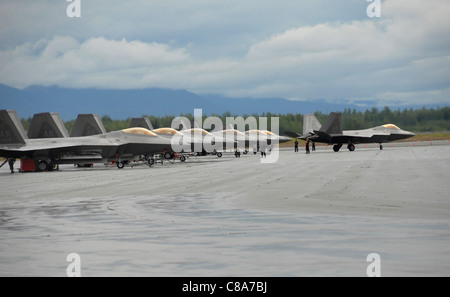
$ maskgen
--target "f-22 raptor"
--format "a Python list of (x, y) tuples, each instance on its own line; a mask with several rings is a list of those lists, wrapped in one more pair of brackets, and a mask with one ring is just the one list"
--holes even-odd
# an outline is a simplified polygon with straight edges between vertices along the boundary
[(151, 155), (160, 153), (166, 151), (172, 151), (171, 143), (169, 139), (165, 139), (146, 129), (138, 127), (116, 131), (95, 135), (76, 137), (41, 138), (31, 139), (28, 137), (15, 110), (0, 110), (0, 157), (11, 158), (18, 158), (27, 159), (35, 162), (35, 166), (38, 171), (49, 171), (54, 169), (55, 165), (62, 164), (82, 164), (103, 163), (111, 161), (116, 162), (118, 168), (122, 168), (131, 161), (143, 155), (148, 162), (151, 160)]
[(342, 130), (342, 114), (340, 113), (332, 112), (327, 118), (323, 126), (312, 113), (304, 116), (303, 129), (303, 135), (294, 132), (286, 131), (285, 134), (291, 137), (300, 139), (329, 144), (333, 144), (333, 151), (338, 152), (343, 144), (347, 144), (348, 151), (355, 151), (355, 144), (364, 143), (379, 143), (381, 151), (383, 148), (382, 143), (404, 139), (405, 139), (415, 136), (415, 134), (411, 132), (403, 130), (393, 124), (387, 124), (367, 129), (359, 130)]

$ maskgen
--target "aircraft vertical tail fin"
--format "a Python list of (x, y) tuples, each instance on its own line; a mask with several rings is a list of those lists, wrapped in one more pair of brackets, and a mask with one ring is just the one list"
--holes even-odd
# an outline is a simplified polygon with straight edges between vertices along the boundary
[(306, 134), (312, 133), (316, 130), (320, 130), (322, 125), (321, 124), (315, 116), (314, 114), (308, 114), (304, 116), (303, 121), (303, 135), (308, 135)]
[(71, 132), (70, 137), (77, 137), (95, 135), (101, 134), (105, 134), (106, 130), (98, 114), (79, 114), (76, 120), (73, 128)]
[(44, 113), (35, 114), (31, 120), (30, 127), (27, 134), (29, 139), (42, 138), (61, 138), (70, 137), (59, 114), (55, 112), (46, 112)]
[(145, 128), (149, 130), (153, 130), (154, 129), (148, 117), (145, 117), (141, 118), (132, 118), (131, 122), (130, 123), (130, 128), (136, 127), (140, 127)]
[(19, 116), (15, 110), (0, 110), (0, 144), (26, 144), (25, 140), (27, 137), (25, 130), (22, 125)]
[(342, 134), (342, 114), (340, 113), (332, 112), (327, 118), (325, 122), (322, 126), (319, 131), (324, 132), (330, 135), (333, 134)]

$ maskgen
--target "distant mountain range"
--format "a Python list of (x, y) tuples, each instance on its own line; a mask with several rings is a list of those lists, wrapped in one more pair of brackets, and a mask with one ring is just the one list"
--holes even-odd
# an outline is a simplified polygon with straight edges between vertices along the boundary
[[(152, 88), (135, 90), (87, 89), (73, 89), (54, 86), (49, 87), (33, 86), (23, 89), (18, 89), (0, 84), (0, 109), (15, 109), (20, 117), (25, 118), (32, 117), (35, 113), (46, 112), (58, 112), (64, 121), (75, 119), (80, 113), (96, 113), (102, 116), (107, 115), (114, 119), (125, 119), (131, 117), (139, 117), (143, 115), (166, 116), (177, 116), (181, 114), (193, 114), (195, 108), (201, 108), (204, 115), (209, 115), (213, 113), (221, 115), (227, 111), (232, 115), (258, 115), (269, 112), (277, 114), (296, 113), (305, 114), (318, 111), (325, 113), (336, 111), (342, 111), (346, 108), (355, 109), (360, 112), (377, 105), (373, 101), (373, 105), (358, 106), (354, 104), (336, 103), (329, 103), (324, 100), (304, 101), (296, 101), (279, 98), (228, 98), (216, 95), (199, 95), (183, 90), (175, 90)], [(405, 108), (420, 108), (423, 106), (405, 106)]]

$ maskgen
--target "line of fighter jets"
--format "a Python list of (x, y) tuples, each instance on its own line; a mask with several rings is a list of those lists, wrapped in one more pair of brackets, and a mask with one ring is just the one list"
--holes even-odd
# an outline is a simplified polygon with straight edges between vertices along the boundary
[(159, 156), (163, 159), (169, 159), (179, 158), (182, 162), (186, 159), (185, 155), (194, 153), (198, 155), (212, 154), (221, 157), (223, 151), (230, 149), (240, 152), (247, 153), (249, 148), (253, 148), (254, 153), (259, 150), (261, 145), (270, 145), (272, 141), (276, 143), (281, 143), (289, 141), (294, 138), (332, 144), (335, 152), (339, 151), (343, 144), (347, 144), (347, 148), (351, 151), (355, 150), (355, 144), (362, 143), (379, 143), (382, 150), (382, 143), (408, 138), (416, 135), (411, 132), (402, 130), (393, 124), (388, 124), (368, 129), (360, 130), (343, 131), (341, 113), (331, 113), (322, 126), (313, 114), (304, 115), (303, 134), (290, 131), (286, 131), (283, 137), (266, 130), (251, 130), (244, 133), (232, 128), (215, 132), (211, 132), (198, 128), (178, 130), (171, 128), (165, 128), (153, 129), (148, 118), (132, 118), (130, 128), (107, 133), (98, 114), (80, 114), (76, 120), (70, 135), (58, 113), (45, 113), (35, 114), (26, 133), (15, 110), (0, 110), (0, 157), (15, 159), (19, 158), (25, 163), (30, 164), (30, 171), (50, 171), (60, 164), (75, 164), (81, 166), (97, 163), (115, 163), (119, 169), (132, 162), (139, 161), (151, 166), (155, 161), (155, 156)]
[(273, 134), (269, 131), (254, 130), (243, 133), (233, 129), (229, 129), (211, 133), (205, 130), (198, 128), (179, 130), (168, 128), (153, 129), (151, 124), (147, 118), (136, 118), (131, 121), (130, 128), (107, 133), (98, 115), (94, 114), (84, 114), (78, 116), (70, 135), (67, 131), (58, 113), (43, 113), (34, 115), (27, 133), (23, 127), (15, 110), (0, 110), (0, 157), (20, 159), (25, 163), (30, 164), (31, 169), (26, 171), (50, 171), (60, 164), (89, 165), (95, 163), (116, 163), (118, 168), (122, 168), (127, 164), (138, 160), (146, 162), (150, 167), (155, 162), (154, 155), (161, 156), (165, 159), (172, 159), (180, 153), (214, 154), (220, 157), (223, 150), (245, 148), (245, 154), (248, 148), (254, 146), (258, 147), (264, 143), (269, 144), (273, 141), (280, 143), (289, 141), (290, 138)]

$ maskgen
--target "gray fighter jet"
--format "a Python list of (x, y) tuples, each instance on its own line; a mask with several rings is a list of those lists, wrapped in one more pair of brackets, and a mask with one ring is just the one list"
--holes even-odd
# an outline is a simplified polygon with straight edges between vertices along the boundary
[(229, 128), (224, 130), (212, 132), (214, 135), (222, 137), (229, 140), (233, 140), (236, 142), (234, 147), (237, 151), (241, 151), (245, 154), (249, 153), (248, 152), (249, 148), (253, 148), (253, 152), (256, 153), (260, 149), (260, 145), (264, 143), (266, 147), (271, 147), (272, 143), (282, 143), (287, 142), (291, 140), (291, 138), (283, 136), (278, 135), (272, 132), (267, 130), (263, 130), (253, 129), (243, 132), (235, 129), (233, 125), (229, 124), (228, 126)]
[(261, 142), (265, 142), (268, 146), (272, 146), (272, 142), (278, 143), (278, 144), (290, 141), (291, 139), (288, 137), (278, 135), (270, 131), (266, 130), (250, 130), (245, 132), (246, 138), (246, 145), (250, 146), (256, 144), (256, 150), (260, 150), (259, 149)]
[(178, 131), (183, 134), (182, 141), (184, 145), (186, 152), (190, 150), (190, 151), (199, 155), (205, 155), (210, 154), (215, 155), (218, 157), (222, 157), (222, 151), (228, 149), (236, 147), (236, 140), (225, 137), (221, 135), (211, 133), (201, 128), (193, 128), (189, 129), (186, 129)]
[(314, 115), (310, 114), (305, 116), (303, 125), (304, 129), (302, 135), (294, 132), (286, 131), (285, 134), (291, 137), (306, 140), (308, 139), (312, 141), (330, 144), (334, 144), (333, 149), (335, 152), (339, 151), (343, 144), (347, 144), (347, 148), (351, 151), (355, 150), (355, 144), (364, 143), (379, 143), (381, 151), (383, 148), (382, 143), (404, 139), (405, 139), (415, 136), (415, 134), (411, 132), (403, 130), (393, 124), (387, 124), (367, 129), (359, 130), (352, 130), (342, 131), (342, 114), (333, 112), (326, 118), (325, 124), (319, 127), (320, 123)]
[(128, 162), (142, 156), (146, 156), (172, 150), (171, 144), (170, 140), (163, 138), (144, 128), (133, 128), (96, 135), (77, 137), (29, 139), (15, 110), (0, 110), (0, 157), (11, 158), (18, 158), (34, 160), (37, 170), (53, 170), (54, 166), (58, 164), (82, 164), (103, 163), (113, 161), (117, 163), (118, 168), (123, 168)]
[[(209, 133), (202, 129), (197, 129), (195, 133), (193, 129), (184, 130), (180, 130), (180, 131), (170, 127), (165, 127), (154, 129), (149, 118), (147, 117), (140, 118), (132, 118), (130, 123), (130, 127), (143, 127), (148, 129), (159, 136), (174, 142), (173, 145), (178, 145), (181, 150), (179, 153), (188, 153), (193, 152), (197, 148), (203, 148), (204, 140), (205, 140), (204, 136)], [(169, 160), (179, 155), (172, 151), (167, 151), (162, 154), (164, 158)], [(204, 150), (197, 153), (206, 153)], [(186, 158), (181, 158), (180, 160), (184, 161)], [(187, 125), (183, 121), (183, 126)], [(198, 134), (198, 135), (194, 136), (194, 134)]]
[(283, 136), (278, 135), (270, 131), (266, 130), (257, 130), (257, 129), (245, 131), (245, 133), (241, 132), (237, 130), (230, 126), (230, 129), (226, 129), (221, 131), (213, 132), (214, 135), (223, 136), (224, 138), (236, 141), (234, 148), (243, 150), (243, 154), (247, 154), (249, 148), (253, 148), (253, 152), (255, 153), (259, 150), (262, 143), (269, 147), (274, 143), (282, 143), (287, 142), (291, 140), (291, 138)]

